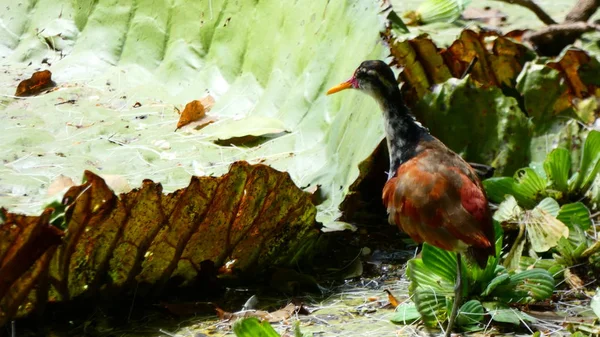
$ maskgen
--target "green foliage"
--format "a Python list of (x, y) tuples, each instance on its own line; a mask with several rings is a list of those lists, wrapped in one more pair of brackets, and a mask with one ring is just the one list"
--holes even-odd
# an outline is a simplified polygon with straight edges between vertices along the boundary
[(233, 325), (233, 329), (236, 336), (241, 337), (281, 337), (271, 326), (268, 322), (260, 322), (257, 318), (251, 317), (237, 320)]
[(394, 323), (406, 325), (418, 320), (421, 316), (414, 303), (403, 303), (397, 307), (394, 314), (390, 320)]
[[(492, 178), (483, 182), (490, 200), (501, 203), (493, 218), (508, 226), (514, 225), (527, 235), (519, 234), (503, 264), (511, 269), (517, 269), (525, 247), (525, 236), (533, 252), (538, 253), (551, 252), (557, 264), (568, 267), (589, 260), (591, 266), (596, 266), (595, 259), (600, 246), (584, 232), (593, 226), (589, 209), (580, 201), (569, 203), (570, 200), (586, 197), (592, 201), (600, 191), (600, 187), (593, 185), (600, 183), (597, 177), (600, 170), (600, 131), (591, 131), (586, 138), (579, 163), (579, 169), (570, 176), (573, 159), (567, 149), (557, 148), (548, 154), (543, 163), (531, 163), (529, 167), (520, 169), (513, 178), (505, 177)], [(546, 269), (556, 275), (560, 273), (556, 266), (548, 266)]]
[(499, 174), (512, 173), (529, 160), (528, 154), (529, 150), (528, 146), (533, 133), (533, 125), (520, 109), (518, 101), (512, 97), (505, 96), (500, 88), (481, 88), (468, 76), (462, 80), (451, 79), (439, 85), (431, 92), (426, 94), (413, 108), (415, 115), (430, 129), (432, 134), (439, 138), (450, 148), (474, 162), (489, 163), (496, 168)]
[(561, 76), (560, 72), (556, 70), (539, 63), (530, 62), (526, 64), (518, 79), (516, 88), (522, 94), (526, 113), (530, 116), (538, 128), (545, 126), (554, 118), (555, 113), (560, 111), (555, 111), (555, 106), (560, 97), (567, 89), (567, 84), (561, 80)]
[(483, 306), (491, 316), (492, 320), (501, 323), (509, 323), (515, 325), (519, 325), (523, 322), (535, 323), (536, 319), (529, 315), (514, 308), (509, 307), (508, 305), (501, 302), (484, 302)]
[(506, 195), (513, 195), (520, 206), (530, 209), (544, 198), (551, 197), (562, 203), (566, 203), (570, 200), (579, 199), (584, 196), (590, 199), (598, 198), (597, 194), (599, 189), (592, 188), (600, 170), (600, 132), (594, 130), (589, 132), (584, 144), (579, 169), (570, 175), (572, 159), (568, 150), (563, 148), (557, 148), (550, 152), (542, 164), (543, 170), (537, 169), (536, 163), (532, 163), (529, 167), (518, 170), (513, 177), (497, 177), (488, 179), (483, 182), (485, 188), (491, 201), (499, 203), (503, 201)]
[(537, 268), (535, 269), (527, 270), (517, 273), (511, 272), (508, 279), (499, 284), (490, 295), (498, 299), (504, 303), (517, 303), (522, 304), (531, 303), (549, 298), (552, 294), (554, 290), (555, 284), (554, 278), (546, 270)]
[(571, 167), (571, 158), (568, 150), (562, 148), (558, 148), (549, 153), (543, 164), (544, 169), (547, 174), (549, 188), (552, 188), (557, 191), (567, 191), (568, 189), (569, 172)]
[[(519, 324), (523, 313), (515, 313), (505, 304), (514, 303), (523, 304), (547, 299), (552, 295), (555, 284), (553, 276), (546, 270), (537, 268), (520, 272), (510, 271), (498, 264), (498, 258), (490, 258), (486, 267), (482, 270), (474, 266), (469, 266), (463, 261), (463, 298), (468, 300), (461, 306), (456, 324), (466, 331), (477, 330), (484, 317), (484, 307), (489, 311), (491, 310), (481, 304), (481, 300), (496, 302), (494, 309), (494, 315), (498, 315), (498, 320)], [(409, 261), (408, 265), (407, 274), (411, 282), (409, 289), (414, 301), (416, 310), (420, 313), (424, 323), (429, 326), (435, 326), (446, 319), (453, 301), (453, 288), (456, 277), (456, 254), (424, 243), (422, 254), (422, 258)], [(406, 305), (395, 318), (396, 323), (408, 322), (407, 316), (415, 313), (408, 310), (413, 308)], [(498, 254), (502, 245), (502, 234), (500, 226), (495, 223), (497, 241), (496, 246)]]
[(480, 301), (476, 300), (469, 300), (460, 307), (456, 320), (457, 326), (465, 327), (476, 326), (483, 321), (484, 317), (484, 309)]
[(576, 178), (573, 179), (574, 182), (570, 190), (587, 190), (596, 178), (600, 169), (600, 132), (594, 130), (589, 133), (584, 146), (580, 169), (576, 174)]

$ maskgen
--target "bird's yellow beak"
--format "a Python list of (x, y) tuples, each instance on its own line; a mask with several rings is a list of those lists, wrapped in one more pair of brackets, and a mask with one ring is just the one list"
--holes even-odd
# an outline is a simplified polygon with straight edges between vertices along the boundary
[(328, 95), (339, 92), (340, 91), (354, 87), (353, 86), (353, 79), (350, 79), (350, 80), (343, 82), (329, 89), (326, 94)]

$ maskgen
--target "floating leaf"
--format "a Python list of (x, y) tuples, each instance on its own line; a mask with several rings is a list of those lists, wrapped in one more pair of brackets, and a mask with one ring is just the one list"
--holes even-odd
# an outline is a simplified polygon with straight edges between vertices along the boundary
[(564, 224), (553, 216), (542, 209), (536, 207), (529, 214), (524, 221), (527, 229), (527, 235), (532, 249), (536, 252), (543, 252), (547, 251), (551, 248), (556, 246), (561, 238), (568, 238), (569, 234), (569, 228)]
[(45, 70), (41, 71), (38, 71), (32, 74), (31, 78), (21, 81), (16, 89), (15, 96), (22, 97), (37, 95), (46, 89), (56, 86), (56, 83), (53, 82), (51, 78), (52, 74), (49, 70)]
[(532, 168), (522, 168), (515, 173), (514, 178), (504, 177), (486, 179), (483, 184), (490, 200), (500, 203), (505, 199), (506, 195), (513, 195), (519, 204), (527, 208), (533, 208), (536, 204), (545, 194), (546, 180), (538, 175)]
[[(427, 289), (433, 289), (441, 296), (453, 295), (454, 280), (450, 281), (446, 279), (437, 273), (432, 272), (428, 265), (421, 259), (413, 259), (409, 261), (411, 263), (410, 270), (407, 274), (416, 287), (419, 287)], [(450, 274), (450, 267), (447, 268), (446, 274)], [(455, 268), (451, 268), (453, 269), (455, 274)]]
[(487, 286), (485, 290), (482, 294), (483, 296), (487, 296), (491, 294), (496, 288), (497, 287), (501, 285), (506, 284), (511, 281), (510, 280), (510, 275), (507, 273), (501, 273), (501, 274), (495, 277)]
[(484, 318), (484, 309), (481, 303), (477, 300), (469, 300), (460, 307), (458, 313), (456, 320), (457, 325), (465, 327), (466, 326), (476, 325), (482, 322)]
[(576, 202), (562, 205), (558, 214), (556, 217), (557, 219), (566, 225), (571, 229), (578, 227), (582, 229), (582, 230), (586, 230), (590, 228), (592, 224), (591, 215), (589, 210), (584, 204), (580, 202)]
[(278, 119), (265, 117), (248, 117), (237, 120), (229, 121), (226, 123), (220, 123), (209, 125), (202, 130), (203, 134), (211, 138), (216, 139), (215, 143), (224, 146), (228, 146), (232, 145), (239, 146), (247, 145), (252, 146), (253, 142), (261, 137), (272, 138), (282, 136), (289, 132), (282, 121)]
[[(373, 99), (355, 92), (341, 97), (326, 97), (324, 89), (350, 76), (363, 59), (384, 59), (386, 52), (379, 35), (384, 23), (379, 14), (380, 4), (369, 0), (359, 0), (350, 5), (344, 2), (238, 3), (224, 1), (119, 3), (100, 2), (82, 3), (60, 0), (43, 6), (9, 6), (6, 13), (15, 19), (10, 29), (0, 29), (0, 40), (6, 41), (0, 53), (10, 63), (0, 75), (3, 96), (13, 95), (17, 83), (14, 79), (24, 73), (30, 75), (46, 59), (53, 63), (49, 70), (60, 75), (61, 90), (32, 100), (7, 100), (2, 112), (15, 119), (6, 119), (0, 141), (7, 149), (1, 159), (13, 164), (3, 168), (2, 177), (8, 190), (18, 189), (20, 193), (0, 193), (0, 205), (15, 205), (11, 211), (37, 214), (44, 196), (39, 193), (58, 174), (75, 176), (85, 168), (125, 176), (133, 183), (148, 178), (163, 182), (168, 193), (187, 184), (191, 174), (217, 176), (227, 172), (228, 166), (237, 159), (263, 163), (288, 172), (298, 186), (320, 185), (326, 198), (319, 207), (318, 220), (327, 227), (340, 217), (339, 205), (359, 173), (357, 165), (369, 155), (382, 138), (381, 116)], [(201, 97), (208, 93), (217, 100), (210, 113), (220, 119), (196, 133), (190, 124), (184, 134), (172, 132), (178, 118), (169, 108)], [(245, 130), (260, 132), (260, 146), (243, 149), (228, 144), (250, 145), (247, 138), (235, 143), (227, 140), (248, 136)], [(45, 37), (61, 37), (69, 48), (50, 49)], [(254, 118), (276, 120), (276, 127), (252, 122)], [(347, 141), (357, 134), (362, 137), (359, 143)], [(82, 120), (86, 130), (73, 130)], [(156, 145), (156, 140), (164, 140), (170, 147)], [(225, 140), (226, 146), (214, 145), (218, 139)], [(25, 125), (34, 132), (22, 132)], [(283, 130), (274, 134), (267, 128)], [(69, 105), (54, 105), (63, 102), (74, 102)]]
[(546, 299), (550, 297), (554, 291), (555, 283), (554, 278), (544, 269), (535, 268), (510, 275), (510, 279), (508, 283), (504, 283), (496, 287), (492, 294), (506, 303), (529, 303)]
[(537, 320), (533, 317), (514, 308), (512, 308), (505, 304), (500, 302), (484, 302), (483, 306), (491, 315), (493, 320), (497, 322), (504, 323), (508, 323), (516, 325), (521, 325), (522, 321), (523, 322), (535, 323)]
[(268, 322), (261, 322), (256, 318), (252, 317), (239, 320), (234, 323), (233, 328), (235, 335), (239, 337), (278, 337), (280, 336), (272, 327)]
[(400, 304), (400, 303), (397, 299), (392, 293), (390, 290), (387, 289), (383, 290), (387, 293), (388, 297), (388, 301), (389, 301), (391, 306), (395, 308), (397, 308)]
[(513, 195), (507, 194), (506, 199), (499, 204), (498, 209), (494, 213), (493, 217), (496, 221), (501, 222), (514, 221), (518, 219), (524, 212), (522, 208), (518, 206), (518, 203)]
[(437, 326), (438, 323), (446, 320), (447, 314), (447, 309), (452, 303), (447, 297), (439, 295), (441, 294), (432, 289), (422, 288), (415, 292), (413, 298), (417, 309), (420, 314), (424, 324), (430, 327)]
[(399, 324), (405, 325), (410, 324), (419, 319), (421, 316), (414, 303), (404, 303), (396, 307), (395, 313), (393, 315), (390, 320), (394, 323)]

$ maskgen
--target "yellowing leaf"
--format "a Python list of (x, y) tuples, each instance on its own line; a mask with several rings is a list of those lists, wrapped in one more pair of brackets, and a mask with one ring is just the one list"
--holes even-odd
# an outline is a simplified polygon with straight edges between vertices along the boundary
[(533, 250), (537, 252), (544, 252), (557, 245), (561, 237), (568, 238), (569, 230), (567, 226), (553, 216), (549, 214), (545, 211), (536, 207), (535, 209), (531, 211), (524, 217), (524, 221), (527, 227), (527, 235)]

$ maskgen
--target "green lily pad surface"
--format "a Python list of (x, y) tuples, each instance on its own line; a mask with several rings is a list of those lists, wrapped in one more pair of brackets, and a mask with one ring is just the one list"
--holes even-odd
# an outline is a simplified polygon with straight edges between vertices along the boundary
[[(191, 175), (221, 175), (233, 161), (261, 162), (283, 171), (288, 171), (297, 185), (303, 187), (320, 185), (328, 199), (321, 205), (318, 219), (326, 224), (338, 218), (337, 206), (358, 174), (358, 163), (369, 155), (383, 137), (379, 110), (372, 99), (353, 91), (333, 98), (324, 95), (327, 88), (348, 78), (362, 60), (382, 58), (386, 54), (377, 37), (384, 21), (378, 15), (379, 5), (371, 0), (294, 3), (213, 1), (194, 2), (180, 1), (48, 1), (7, 4), (1, 15), (0, 41), (0, 119), (3, 125), (0, 177), (0, 205), (14, 211), (37, 215), (47, 201), (46, 192), (49, 184), (61, 174), (79, 180), (86, 168), (100, 175), (120, 175), (136, 187), (146, 178), (162, 183), (168, 192), (186, 185)], [(184, 129), (174, 132), (178, 117), (174, 109), (211, 94), (216, 102), (209, 114), (217, 117), (218, 121), (201, 130)], [(40, 69), (49, 69), (58, 88), (48, 93), (23, 99), (13, 96), (18, 83)], [(214, 143), (221, 138), (276, 134), (253, 146), (221, 146)]]

